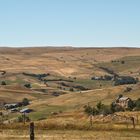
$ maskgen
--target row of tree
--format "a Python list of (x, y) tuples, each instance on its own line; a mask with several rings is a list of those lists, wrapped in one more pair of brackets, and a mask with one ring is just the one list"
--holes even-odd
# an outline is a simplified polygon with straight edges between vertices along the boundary
[(140, 111), (140, 98), (136, 99), (138, 100), (132, 101), (134, 102), (130, 105), (129, 105), (127, 109), (124, 108), (120, 106), (114, 104), (114, 102), (112, 102), (109, 106), (105, 105), (101, 102), (98, 102), (96, 105), (96, 106), (85, 105), (84, 108), (84, 112), (89, 115), (94, 115), (92, 116), (97, 115), (101, 115), (99, 114), (105, 115), (112, 114), (116, 112), (124, 111), (128, 110), (131, 111), (135, 110), (136, 111)]

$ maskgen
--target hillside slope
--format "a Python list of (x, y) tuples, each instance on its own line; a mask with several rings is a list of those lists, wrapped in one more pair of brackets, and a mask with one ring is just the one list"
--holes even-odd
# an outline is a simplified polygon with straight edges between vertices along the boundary
[[(139, 98), (140, 92), (140, 88), (139, 84), (133, 85), (114, 86), (112, 80), (108, 81), (104, 80), (90, 80), (94, 76), (99, 76), (110, 75), (108, 72), (101, 68), (102, 67), (107, 68), (112, 70), (116, 73), (120, 75), (124, 75), (129, 76), (140, 78), (140, 49), (136, 48), (83, 48), (61, 47), (63, 48), (55, 47), (34, 47), (30, 48), (0, 48), (0, 82), (5, 81), (7, 85), (0, 85), (0, 102), (12, 102), (19, 102), (23, 100), (23, 98), (28, 98), (31, 103), (28, 107), (35, 111), (30, 114), (30, 118), (34, 120), (39, 120), (48, 116), (53, 112), (61, 112), (82, 111), (84, 105), (88, 104), (95, 105), (100, 101), (107, 105), (109, 105), (120, 93), (131, 98), (134, 100)], [(127, 87), (131, 87), (133, 91), (129, 92), (124, 92)], [(29, 83), (32, 86), (29, 88), (24, 86)]]

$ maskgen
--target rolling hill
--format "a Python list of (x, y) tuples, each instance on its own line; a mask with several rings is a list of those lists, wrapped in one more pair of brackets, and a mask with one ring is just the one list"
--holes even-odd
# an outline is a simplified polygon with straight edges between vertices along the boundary
[[(140, 49), (136, 48), (90, 48), (56, 47), (40, 47), (18, 48), (9, 48), (4, 47), (0, 49), (0, 61), (1, 71), (5, 71), (7, 73), (0, 73), (0, 82), (5, 81), (7, 85), (0, 85), (0, 102), (12, 103), (13, 102), (19, 102), (23, 100), (23, 98), (28, 98), (32, 103), (28, 106), (36, 112), (30, 114), (31, 119), (38, 120), (42, 118), (46, 118), (53, 112), (70, 112), (78, 110), (82, 111), (84, 105), (89, 103), (93, 105), (100, 101), (108, 105), (120, 94), (127, 96), (135, 100), (135, 99), (139, 98), (140, 90), (139, 83), (135, 85), (130, 85), (114, 86), (113, 81), (99, 80), (90, 80), (94, 76), (100, 76), (109, 75), (111, 74), (100, 67), (108, 68), (112, 70), (116, 73), (123, 76), (130, 76), (140, 78)], [(125, 87), (132, 87), (132, 91), (124, 93)], [(25, 84), (31, 84), (31, 88), (25, 87)], [(44, 74), (47, 74), (43, 77), (40, 77)]]

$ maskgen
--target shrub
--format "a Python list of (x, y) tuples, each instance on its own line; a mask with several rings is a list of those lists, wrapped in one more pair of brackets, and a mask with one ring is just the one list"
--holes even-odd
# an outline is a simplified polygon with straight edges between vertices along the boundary
[(125, 64), (125, 60), (124, 62), (122, 59), (121, 64)]
[(114, 85), (116, 86), (119, 85), (132, 84), (136, 84), (138, 81), (139, 80), (129, 76), (122, 76), (120, 77), (115, 79)]
[(121, 95), (120, 93), (118, 97), (119, 99), (123, 97), (122, 93)]
[(72, 79), (76, 80), (78, 78), (75, 77)]
[(25, 97), (22, 101), (22, 103), (24, 106), (29, 105), (29, 100), (26, 98)]
[(110, 114), (114, 113), (113, 112), (110, 106), (106, 106), (100, 102), (98, 102), (96, 106), (97, 108), (97, 113), (100, 114), (106, 115)]
[(103, 109), (104, 106), (105, 105), (100, 102), (102, 101), (98, 102), (96, 106), (98, 110), (99, 111)]
[(131, 99), (128, 103), (128, 109), (131, 110), (135, 107), (135, 104)]
[(106, 115), (114, 113), (111, 109), (110, 107), (104, 107), (100, 113), (104, 115)]
[(105, 74), (104, 79), (110, 81), (108, 80), (112, 80), (113, 76), (107, 75), (106, 76)]
[(89, 115), (93, 114), (92, 113), (92, 107), (90, 106), (86, 106), (83, 108), (85, 108), (84, 112)]
[(29, 88), (31, 88), (31, 84), (29, 83), (25, 84), (24, 83), (24, 87)]
[(25, 115), (22, 115), (18, 117), (17, 120), (19, 122), (25, 122), (23, 121), (27, 122), (30, 122), (30, 118), (29, 117)]
[(115, 111), (115, 105), (113, 101), (110, 105), (110, 109), (113, 114)]
[(122, 107), (117, 105), (118, 106), (115, 106), (114, 110), (115, 108), (115, 112), (120, 112), (124, 111), (124, 107), (123, 109)]
[(130, 87), (125, 87), (127, 88), (123, 91), (125, 92), (129, 92), (133, 89)]
[(89, 115), (96, 115), (97, 113), (97, 112), (96, 108), (92, 107), (88, 105), (88, 106), (83, 107), (85, 108), (84, 112)]
[(91, 115), (97, 115), (101, 114), (105, 115), (112, 114), (112, 109), (111, 111), (110, 107), (106, 106), (100, 102), (98, 104), (97, 102), (96, 108), (94, 107), (88, 106), (90, 105), (83, 107), (86, 109), (84, 110), (86, 114)]
[(135, 104), (136, 110), (140, 110), (140, 98), (138, 98), (135, 102)]
[(1, 85), (7, 85), (5, 81), (3, 81), (2, 80)]
[(89, 89), (80, 85), (77, 85), (72, 87), (78, 89), (82, 91), (83, 90), (84, 91), (85, 90), (89, 90)]
[(70, 88), (69, 91), (73, 92), (75, 90), (72, 88)]

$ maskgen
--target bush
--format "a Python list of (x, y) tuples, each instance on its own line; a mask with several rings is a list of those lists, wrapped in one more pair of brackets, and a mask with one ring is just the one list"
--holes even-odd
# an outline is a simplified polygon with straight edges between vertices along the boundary
[(110, 107), (104, 107), (100, 113), (104, 115), (106, 115), (114, 113), (111, 109)]
[(102, 101), (98, 102), (96, 106), (98, 111), (102, 110), (104, 106), (105, 105), (100, 102)]
[(101, 114), (106, 115), (114, 113), (113, 112), (110, 106), (106, 106), (100, 102), (98, 104), (97, 102), (97, 106), (96, 104), (98, 114)]
[(114, 110), (115, 108), (115, 112), (123, 112), (124, 111), (124, 107), (123, 109), (122, 107), (117, 105), (118, 106), (115, 106)]
[(70, 88), (69, 91), (73, 92), (75, 90), (72, 88)]
[(7, 85), (5, 81), (3, 81), (2, 80), (1, 85)]
[(82, 91), (83, 90), (84, 91), (85, 90), (89, 90), (89, 89), (80, 85), (77, 85), (72, 87), (78, 89)]
[(121, 64), (125, 64), (125, 60), (124, 62), (122, 59)]
[(23, 121), (27, 122), (30, 122), (30, 118), (28, 116), (22, 115), (18, 117), (17, 120), (19, 122), (25, 122)]
[(133, 89), (130, 87), (125, 87), (127, 88), (123, 91), (125, 92), (129, 92)]
[(140, 110), (140, 98), (135, 101), (135, 106), (136, 110)]
[(132, 84), (136, 84), (138, 81), (139, 80), (129, 76), (122, 76), (120, 77), (115, 79), (114, 85), (116, 86), (119, 85)]
[(108, 81), (112, 80), (113, 76), (107, 75), (106, 76), (105, 74), (104, 79)]
[(29, 105), (29, 100), (26, 98), (24, 98), (22, 102), (22, 103), (24, 106)]
[(24, 84), (24, 87), (29, 88), (31, 88), (31, 84), (29, 82), (28, 84)]
[(51, 94), (54, 96), (60, 96), (60, 93), (59, 92), (55, 92), (55, 91)]
[(72, 79), (76, 80), (78, 78), (75, 77)]
[[(117, 112), (124, 111), (124, 110), (121, 106), (117, 105), (113, 102), (110, 104), (110, 111), (113, 113)], [(119, 97), (121, 98), (122, 96), (120, 93)]]
[(115, 109), (115, 105), (113, 101), (110, 106), (110, 109), (113, 114), (116, 110)]
[(94, 107), (88, 106), (90, 105), (83, 107), (86, 109), (84, 110), (86, 114), (91, 115), (97, 115), (101, 114), (105, 115), (112, 114), (112, 109), (111, 111), (110, 107), (106, 106), (100, 102), (98, 104), (97, 102), (96, 108)]
[(97, 112), (96, 108), (92, 107), (88, 105), (88, 106), (83, 107), (85, 108), (84, 112), (89, 115), (96, 115), (97, 113)]
[(131, 110), (135, 107), (135, 104), (131, 99), (128, 103), (128, 109)]
[(84, 111), (86, 114), (91, 115), (92, 114), (92, 110), (91, 106), (84, 106), (85, 110)]

